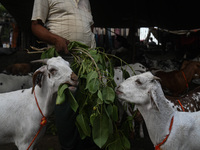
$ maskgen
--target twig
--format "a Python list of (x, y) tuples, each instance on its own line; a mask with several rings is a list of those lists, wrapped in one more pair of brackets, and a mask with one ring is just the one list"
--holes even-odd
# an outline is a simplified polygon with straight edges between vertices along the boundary
[(32, 49), (38, 51), (44, 51), (48, 49), (48, 47), (41, 48), (37, 48), (32, 46), (29, 47)]
[(34, 54), (43, 53), (43, 51), (34, 51), (32, 52), (27, 49), (26, 50), (28, 54)]
[(72, 52), (74, 49), (76, 51), (80, 51), (85, 54), (91, 59), (95, 66), (99, 76), (100, 81), (102, 78), (100, 70), (92, 56), (85, 51), (80, 48), (81, 49), (75, 48), (73, 49), (72, 48)]
[(118, 59), (129, 67), (134, 73), (135, 75), (135, 72), (133, 68), (126, 62), (120, 58), (114, 55), (105, 53), (100, 51), (99, 52), (101, 53), (105, 55), (106, 55), (117, 58)]

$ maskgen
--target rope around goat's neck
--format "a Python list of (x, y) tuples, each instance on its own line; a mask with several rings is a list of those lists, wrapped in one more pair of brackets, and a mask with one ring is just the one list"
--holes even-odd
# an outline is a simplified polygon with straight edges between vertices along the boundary
[(44, 126), (46, 125), (47, 121), (47, 119), (44, 115), (38, 103), (38, 101), (34, 90), (33, 94), (34, 93), (35, 100), (38, 108), (42, 116), (41, 122), (40, 123), (40, 127), (38, 131), (33, 139), (30, 144), (28, 148), (26, 149), (28, 150), (29, 150), (29, 149), (32, 145), (35, 140)]

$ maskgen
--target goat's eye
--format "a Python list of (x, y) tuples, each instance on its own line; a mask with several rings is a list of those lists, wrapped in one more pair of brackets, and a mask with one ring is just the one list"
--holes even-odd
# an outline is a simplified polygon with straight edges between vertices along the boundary
[(139, 85), (142, 85), (142, 82), (138, 79), (134, 81)]
[(48, 71), (53, 75), (55, 75), (57, 71), (57, 70), (53, 68)]

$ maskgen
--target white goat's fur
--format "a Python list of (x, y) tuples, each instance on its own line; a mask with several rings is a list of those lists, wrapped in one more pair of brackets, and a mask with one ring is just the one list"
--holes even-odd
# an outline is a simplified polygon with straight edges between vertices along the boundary
[(117, 86), (125, 80), (123, 76), (123, 70), (124, 70), (128, 72), (130, 76), (137, 75), (143, 73), (147, 71), (147, 68), (143, 66), (143, 65), (139, 63), (137, 63), (133, 64), (125, 65), (121, 67), (122, 66), (118, 67), (115, 67), (114, 70), (114, 79), (117, 85)]
[[(1, 124), (0, 125), (0, 144), (11, 143), (15, 143), (19, 150), (26, 150), (36, 134), (40, 128), (40, 124), (42, 116), (37, 107), (33, 93), (31, 88), (23, 91), (19, 90), (13, 92), (0, 94), (0, 120)], [(53, 98), (54, 93), (58, 90), (59, 85), (67, 82), (68, 83), (75, 86), (78, 83), (71, 79), (72, 71), (69, 66), (69, 63), (64, 60), (60, 57), (56, 57), (58, 58), (53, 58), (48, 60), (46, 65), (43, 66), (36, 71), (33, 76), (39, 72), (40, 76), (37, 80), (38, 85), (35, 86), (35, 93), (38, 100), (39, 105), (45, 117), (47, 117), (53, 112), (55, 104), (55, 98)], [(32, 150), (37, 140), (44, 134), (45, 129), (44, 127), (29, 150)]]
[(0, 76), (0, 93), (10, 92), (13, 91), (22, 89), (26, 89), (32, 87), (32, 75), (21, 76), (13, 75), (9, 75), (1, 73)]
[(190, 112), (181, 112), (175, 111), (165, 97), (158, 81), (156, 81), (154, 76), (149, 72), (143, 74), (131, 77), (119, 85), (117, 92), (119, 98), (121, 99), (135, 104), (141, 113), (145, 121), (150, 137), (152, 141), (155, 146), (163, 141), (167, 134), (169, 134), (169, 128), (172, 116), (174, 116), (174, 121), (171, 132), (167, 140), (160, 148), (163, 150), (200, 150), (200, 127), (199, 129), (200, 121), (200, 112), (188, 113)]

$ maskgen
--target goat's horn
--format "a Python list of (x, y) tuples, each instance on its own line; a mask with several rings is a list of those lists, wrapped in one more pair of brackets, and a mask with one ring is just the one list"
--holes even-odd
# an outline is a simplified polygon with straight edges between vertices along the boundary
[(31, 61), (31, 63), (42, 63), (47, 64), (47, 61), (50, 59), (41, 59), (37, 60)]
[(159, 77), (155, 76), (152, 78), (155, 80), (161, 81), (161, 79)]

